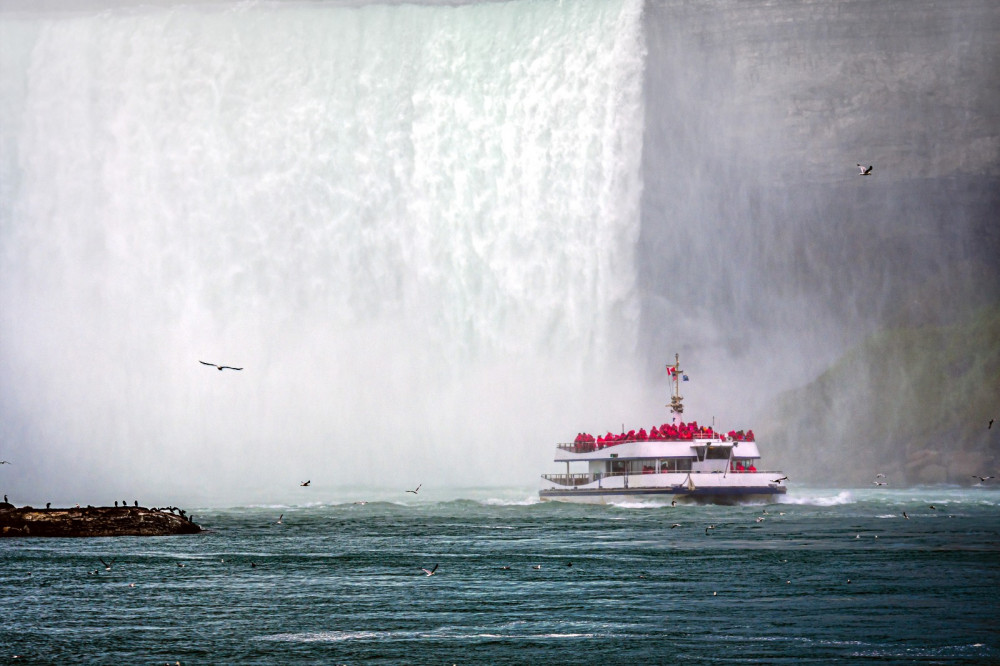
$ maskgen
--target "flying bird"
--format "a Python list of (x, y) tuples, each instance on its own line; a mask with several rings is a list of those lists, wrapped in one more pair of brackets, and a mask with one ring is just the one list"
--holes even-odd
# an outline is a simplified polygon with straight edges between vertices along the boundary
[(902, 515), (904, 518), (905, 519), (909, 519), (909, 517), (905, 511), (904, 512), (903, 510)]
[(311, 482), (311, 480), (307, 480), (307, 481), (300, 483), (301, 488), (302, 487), (306, 487), (310, 486)]
[(105, 568), (106, 571), (110, 571), (114, 562), (117, 560), (113, 559), (112, 559), (110, 563), (105, 561), (101, 558), (98, 559), (104, 564)]
[(670, 526), (671, 528), (672, 529), (677, 528), (682, 526), (682, 525), (678, 523), (675, 523)]
[[(994, 419), (991, 418), (988, 423), (988, 429), (991, 429), (994, 422)], [(10, 464), (5, 462), (7, 461), (2, 461), (0, 464)]]
[(418, 486), (413, 490), (406, 490), (406, 492), (414, 494), (418, 494), (418, 492), (422, 486), (422, 484), (418, 484)]
[(429, 569), (422, 568), (421, 570), (428, 576), (433, 576), (436, 571), (438, 567), (438, 564), (435, 564), (432, 569), (427, 570)]
[(871, 175), (873, 169), (873, 165), (864, 166), (859, 163), (856, 165), (859, 169), (859, 175), (864, 176)]
[(995, 478), (992, 476), (984, 476), (986, 477), (976, 475), (972, 475), (972, 478), (976, 478), (979, 479), (979, 484), (976, 485), (980, 485), (984, 483), (988, 480)]
[[(4, 460), (0, 460), (0, 465), (5, 464), (12, 464), (8, 461)], [(990, 423), (992, 424), (992, 419)]]
[(276, 524), (282, 524), (282, 522), (283, 514), (281, 514), (280, 513), (279, 518), (276, 522)]
[(788, 476), (784, 476), (777, 479), (772, 480), (771, 482), (774, 483), (779, 483), (788, 479)]
[(244, 368), (239, 367), (227, 366), (223, 365), (219, 365), (202, 361), (198, 361), (204, 365), (214, 367), (221, 371), (225, 369), (229, 369), (239, 371)]

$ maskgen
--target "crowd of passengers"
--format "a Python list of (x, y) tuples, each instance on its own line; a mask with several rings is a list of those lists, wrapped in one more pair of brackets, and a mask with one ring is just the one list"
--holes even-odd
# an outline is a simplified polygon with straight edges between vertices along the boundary
[(715, 432), (711, 426), (701, 426), (695, 421), (688, 423), (682, 422), (678, 424), (662, 424), (659, 428), (655, 426), (648, 432), (643, 428), (638, 431), (633, 430), (617, 435), (609, 432), (605, 435), (596, 437), (588, 433), (579, 433), (574, 441), (574, 451), (582, 453), (602, 449), (607, 447), (629, 442), (656, 440), (674, 440), (715, 439), (726, 441), (754, 441), (754, 431), (731, 430), (724, 436), (719, 432)]

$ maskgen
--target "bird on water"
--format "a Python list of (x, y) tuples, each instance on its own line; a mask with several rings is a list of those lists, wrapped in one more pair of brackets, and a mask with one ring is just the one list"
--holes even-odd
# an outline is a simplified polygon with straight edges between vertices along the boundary
[(240, 371), (244, 368), (239, 367), (220, 365), (215, 364), (202, 361), (198, 361), (204, 365), (214, 367), (221, 371), (225, 369), (229, 369), (239, 371)]

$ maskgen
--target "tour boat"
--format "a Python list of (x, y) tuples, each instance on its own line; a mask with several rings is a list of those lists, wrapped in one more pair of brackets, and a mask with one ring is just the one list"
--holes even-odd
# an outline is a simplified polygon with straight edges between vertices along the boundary
[[(690, 503), (731, 504), (772, 500), (786, 493), (786, 477), (781, 471), (761, 471), (756, 469), (761, 457), (753, 431), (716, 432), (713, 427), (682, 421), (683, 398), (680, 394), (680, 381), (687, 378), (679, 364), (679, 355), (675, 355), (675, 364), (665, 366), (673, 384), (670, 406), (672, 417), (670, 422), (651, 429), (598, 437), (580, 433), (574, 442), (557, 444), (554, 462), (566, 464), (565, 474), (544, 474), (539, 496), (542, 500), (584, 503), (609, 503), (649, 499)], [(574, 472), (571, 465), (585, 466), (586, 471)]]

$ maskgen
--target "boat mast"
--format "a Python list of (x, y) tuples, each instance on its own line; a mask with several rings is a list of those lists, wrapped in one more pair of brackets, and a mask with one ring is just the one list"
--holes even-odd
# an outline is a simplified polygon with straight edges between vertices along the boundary
[(675, 362), (673, 365), (667, 364), (668, 374), (672, 377), (674, 386), (670, 404), (668, 405), (673, 413), (679, 415), (683, 413), (683, 398), (680, 394), (679, 389), (679, 385), (680, 377), (683, 372), (680, 368), (679, 363), (679, 354), (675, 354)]

